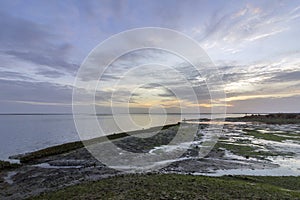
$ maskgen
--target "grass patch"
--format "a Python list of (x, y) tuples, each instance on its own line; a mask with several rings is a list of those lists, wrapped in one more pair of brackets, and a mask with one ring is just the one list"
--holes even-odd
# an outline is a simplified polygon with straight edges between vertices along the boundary
[(47, 148), (33, 152), (26, 154), (25, 155), (20, 157), (20, 162), (23, 163), (28, 163), (40, 158), (46, 157), (48, 156), (60, 154), (68, 152), (82, 147), (84, 146), (82, 142), (78, 141), (79, 142), (73, 142), (55, 146)]
[(276, 178), (270, 177), (217, 177), (195, 176), (188, 175), (168, 174), (161, 175), (155, 174), (149, 175), (129, 175), (110, 178), (95, 182), (91, 182), (65, 188), (61, 190), (31, 198), (34, 199), (300, 199), (300, 194), (299, 189), (300, 177), (280, 177)]
[(15, 163), (11, 163), (7, 161), (0, 161), (0, 171), (3, 170), (7, 169), (11, 169), (16, 168), (20, 166), (20, 164)]
[(289, 140), (300, 141), (300, 135), (295, 134), (291, 133), (272, 133), (278, 135), (281, 137), (285, 137), (285, 140)]
[(254, 146), (244, 145), (236, 144), (232, 144), (224, 142), (219, 142), (213, 147), (217, 149), (222, 148), (227, 150), (233, 153), (234, 154), (245, 157), (246, 158), (252, 157), (253, 158), (264, 159), (269, 156), (277, 156), (281, 155), (282, 156), (291, 155), (289, 152), (289, 154), (281, 152), (275, 152), (260, 150), (258, 147)]
[(247, 139), (239, 138), (240, 139), (236, 139), (235, 142), (235, 143), (242, 144), (251, 144), (251, 140)]
[(282, 136), (275, 135), (271, 133), (261, 133), (256, 130), (251, 130), (245, 129), (242, 131), (246, 132), (243, 134), (248, 135), (250, 135), (255, 137), (256, 138), (261, 139), (274, 141), (281, 142), (287, 139), (284, 137), (280, 137)]
[(236, 179), (243, 180), (253, 183), (262, 183), (276, 186), (288, 190), (294, 190), (300, 192), (300, 177), (292, 176), (224, 176), (224, 178), (229, 179), (238, 180)]
[(261, 139), (274, 141), (278, 142), (282, 142), (286, 140), (294, 140), (299, 141), (300, 139), (300, 138), (287, 137), (290, 136), (298, 136), (294, 134), (282, 133), (262, 133), (256, 130), (251, 130), (245, 129), (242, 131), (246, 132), (245, 135), (250, 135), (255, 137), (256, 138)]

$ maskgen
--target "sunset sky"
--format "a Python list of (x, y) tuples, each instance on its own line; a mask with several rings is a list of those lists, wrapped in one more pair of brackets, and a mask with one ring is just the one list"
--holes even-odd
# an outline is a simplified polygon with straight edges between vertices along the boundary
[[(183, 33), (197, 41), (222, 73), (226, 95), (227, 112), (300, 112), (300, 1), (163, 1), (112, 1), (108, 0), (94, 1), (35, 1), (1, 0), (0, 5), (0, 102), (0, 113), (72, 113), (72, 92), (77, 71), (85, 58), (96, 45), (113, 35), (129, 29), (145, 27), (160, 27), (172, 29)], [(127, 79), (123, 79), (117, 90), (115, 99), (123, 99), (131, 93), (130, 106), (138, 112), (140, 108), (148, 108), (158, 105), (168, 108), (176, 108), (180, 102), (187, 107), (199, 106), (205, 112), (209, 112), (209, 98), (204, 89), (195, 92), (203, 99), (197, 104), (191, 101), (175, 72), (168, 72), (167, 68), (163, 69), (157, 65), (145, 67), (137, 73), (127, 74)], [(165, 52), (150, 50), (134, 53), (124, 56), (114, 63), (114, 68), (106, 73), (103, 86), (99, 88), (99, 98), (96, 106), (105, 107), (111, 95), (111, 84), (120, 79), (119, 74), (141, 63), (167, 60), (184, 71), (191, 72), (179, 59)], [(135, 89), (129, 87), (136, 77), (146, 78), (150, 84)], [(180, 94), (180, 98), (173, 98), (174, 94), (160, 85), (174, 86)], [(190, 74), (194, 81), (201, 80), (194, 74)], [(84, 81), (90, 81), (91, 76)], [(117, 106), (127, 106), (121, 103)]]

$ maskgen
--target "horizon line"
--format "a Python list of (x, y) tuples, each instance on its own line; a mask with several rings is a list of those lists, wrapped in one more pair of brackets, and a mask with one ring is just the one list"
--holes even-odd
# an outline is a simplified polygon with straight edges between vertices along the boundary
[[(76, 114), (70, 113), (0, 113), (0, 115), (94, 115), (96, 114), (86, 113)], [(264, 114), (300, 114), (300, 112), (232, 112), (230, 113), (225, 113), (226, 116), (226, 114)], [(115, 113), (118, 114), (155, 114), (160, 115), (164, 114), (171, 115), (190, 114), (194, 115), (203, 114), (224, 114), (224, 113)], [(104, 114), (97, 113), (96, 115), (98, 116), (113, 115), (112, 113), (102, 113)]]

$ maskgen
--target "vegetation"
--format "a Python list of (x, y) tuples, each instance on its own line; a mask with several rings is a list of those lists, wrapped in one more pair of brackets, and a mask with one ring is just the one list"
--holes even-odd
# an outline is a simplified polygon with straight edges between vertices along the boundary
[(255, 183), (262, 183), (272, 185), (288, 190), (294, 190), (300, 192), (300, 177), (298, 176), (224, 176), (224, 179), (229, 180), (233, 179), (234, 180), (244, 180), (248, 182)]
[(243, 131), (247, 132), (244, 134), (254, 136), (256, 138), (261, 139), (274, 141), (281, 142), (286, 139), (286, 138), (276, 135), (268, 133), (267, 134), (258, 132), (257, 130), (250, 130), (244, 129)]
[(288, 136), (296, 136), (298, 135), (283, 133), (275, 133), (277, 134), (271, 133), (262, 133), (256, 130), (252, 130), (244, 129), (243, 131), (247, 132), (246, 133), (246, 135), (251, 135), (255, 137), (256, 138), (261, 139), (274, 141), (281, 142), (285, 140), (300, 140), (300, 138), (298, 137), (294, 138)]
[(219, 142), (213, 147), (216, 149), (222, 148), (227, 150), (233, 153), (234, 154), (248, 158), (250, 157), (255, 158), (264, 159), (269, 156), (290, 156), (294, 154), (290, 152), (287, 153), (285, 152), (281, 152), (269, 151), (263, 150), (256, 146), (250, 145), (233, 144), (224, 142)]
[(153, 174), (143, 175), (139, 175), (131, 175), (119, 176), (110, 178), (95, 182), (90, 182), (68, 187), (52, 193), (45, 194), (35, 197), (31, 199), (300, 199), (300, 177), (263, 177), (241, 176), (235, 176), (213, 177), (185, 175), (171, 174)]
[(72, 142), (54, 146), (25, 154), (15, 158), (19, 158), (21, 163), (28, 163), (33, 162), (37, 159), (60, 154), (65, 153), (84, 147), (84, 145), (89, 145), (101, 142), (108, 140), (114, 140), (126, 137), (131, 135), (144, 133), (154, 131), (162, 130), (167, 129), (174, 126), (177, 126), (177, 124), (173, 124), (169, 125), (166, 125), (162, 127), (155, 127), (143, 130), (133, 131), (129, 133), (124, 132), (120, 133), (113, 134), (106, 137), (100, 137), (93, 139), (84, 141), (80, 141)]
[(60, 145), (54, 146), (40, 150), (34, 152), (28, 153), (20, 157), (20, 162), (23, 163), (28, 163), (35, 160), (36, 159), (45, 157), (49, 156), (54, 155), (65, 153), (79, 148), (83, 147), (83, 143), (79, 141), (77, 142), (73, 142)]
[(19, 167), (20, 165), (16, 163), (11, 163), (7, 161), (1, 161), (0, 159), (0, 171), (3, 170), (7, 169), (11, 169)]
[(243, 117), (233, 118), (228, 118), (225, 120), (236, 122), (234, 121), (253, 122), (259, 122), (271, 124), (291, 124), (300, 123), (300, 114), (298, 113), (275, 113), (277, 114), (259, 115), (261, 114), (254, 115), (256, 114), (248, 115)]
[(222, 142), (218, 142), (215, 146), (214, 148), (218, 149), (220, 148), (225, 149), (233, 153), (234, 154), (248, 158), (249, 157), (260, 157), (258, 158), (264, 157), (261, 154), (261, 152), (257, 152), (254, 150), (258, 149), (252, 146), (247, 146), (235, 144), (233, 144)]

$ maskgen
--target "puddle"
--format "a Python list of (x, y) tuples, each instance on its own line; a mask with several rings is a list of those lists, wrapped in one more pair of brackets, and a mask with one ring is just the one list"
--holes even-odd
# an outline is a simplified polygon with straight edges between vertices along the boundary
[(80, 165), (76, 166), (57, 166), (51, 165), (48, 163), (39, 163), (41, 164), (33, 165), (31, 166), (37, 167), (50, 169), (52, 168), (56, 169), (67, 168), (80, 168), (84, 167)]
[(247, 124), (250, 122), (236, 122), (220, 121), (194, 121), (190, 120), (192, 121), (185, 120), (184, 123), (191, 124), (210, 124), (225, 125), (230, 124), (234, 125), (243, 124)]
[(12, 184), (14, 183), (13, 178), (12, 180), (13, 176), (14, 176), (18, 173), (14, 171), (11, 172), (9, 172), (8, 171), (7, 176), (4, 177), (4, 179), (7, 183), (11, 185)]

